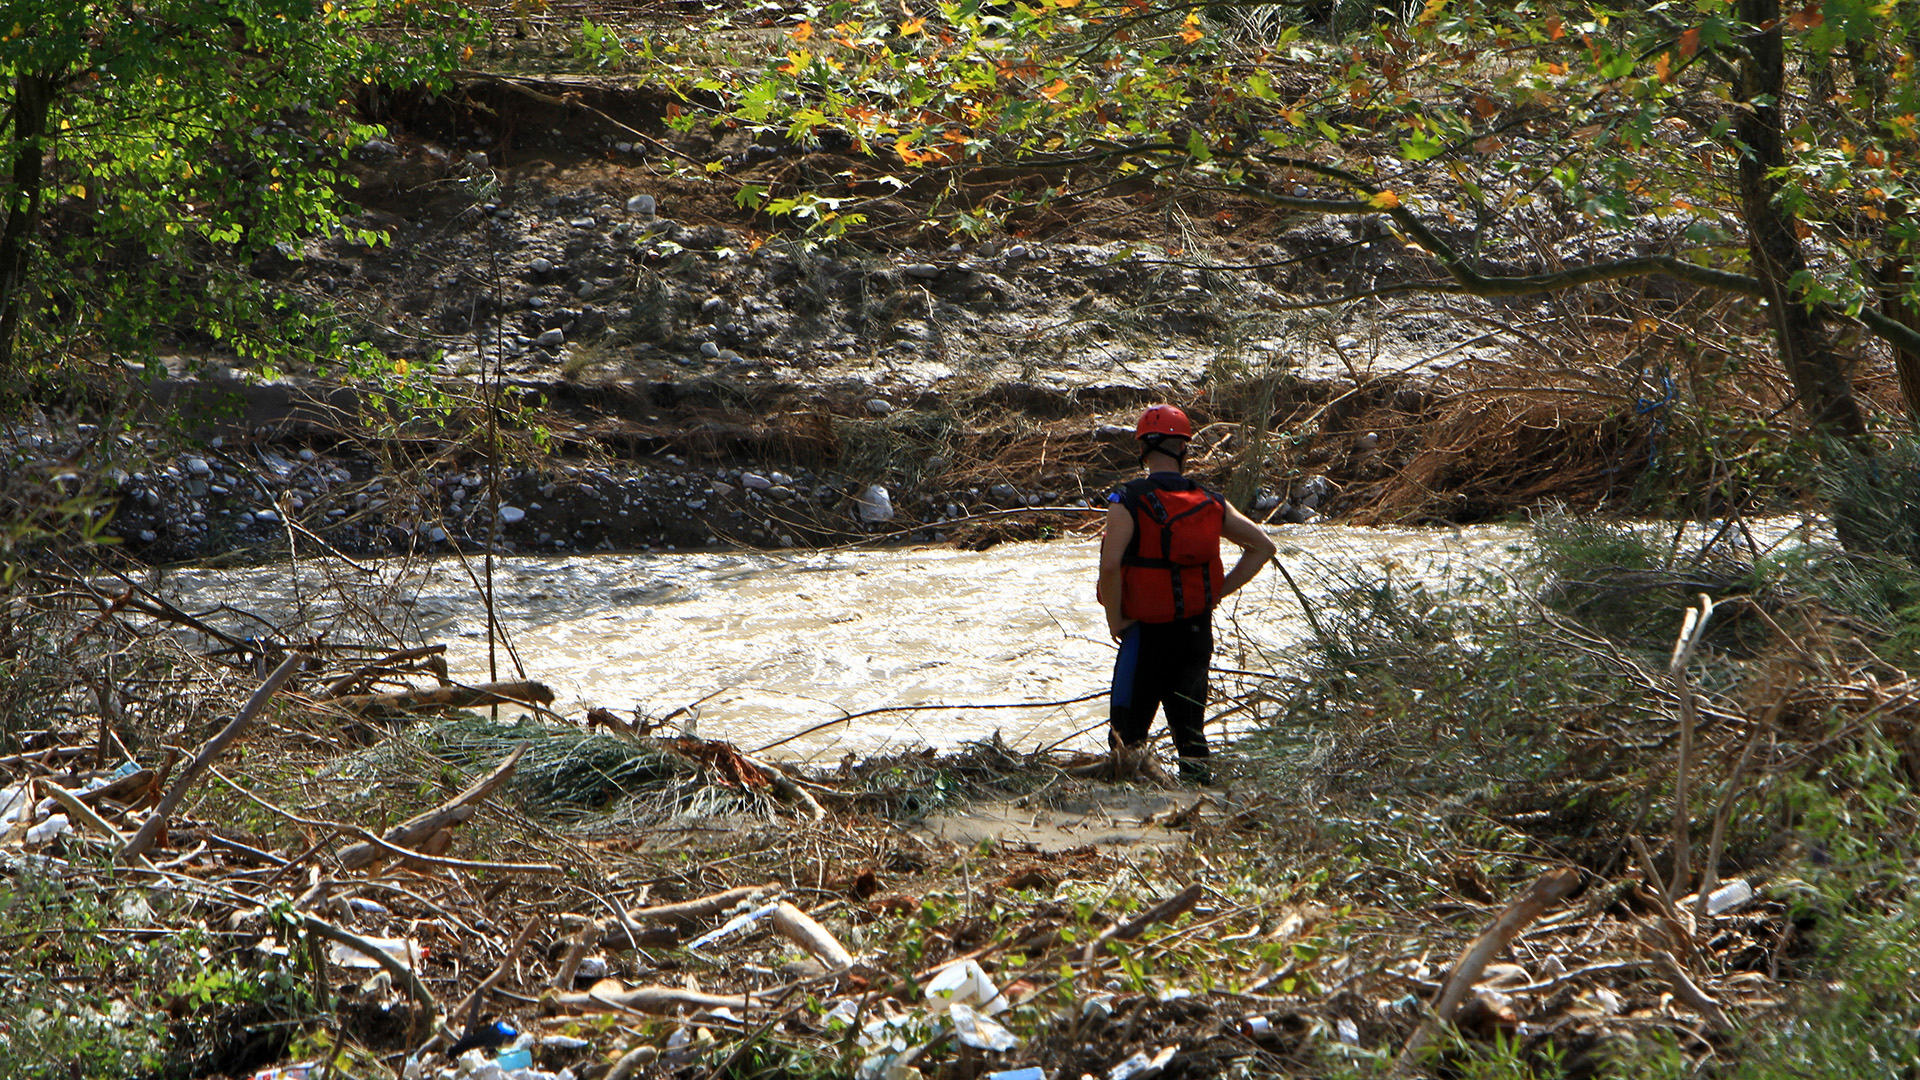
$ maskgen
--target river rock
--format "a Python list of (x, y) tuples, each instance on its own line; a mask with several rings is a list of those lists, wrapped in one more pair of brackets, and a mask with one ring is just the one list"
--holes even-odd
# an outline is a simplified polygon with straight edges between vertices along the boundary
[(1015, 506), (1020, 504), (1022, 500), (1017, 490), (1011, 485), (1003, 483), (991, 486), (988, 493), (990, 498), (997, 504), (1003, 506)]
[(703, 357), (710, 359), (716, 359), (720, 357), (721, 353), (720, 347), (714, 342), (709, 341), (700, 343), (700, 351)]
[(795, 494), (794, 490), (790, 487), (783, 484), (777, 484), (768, 489), (768, 494), (773, 497), (783, 500), (789, 500), (793, 498)]
[(938, 277), (942, 269), (937, 265), (929, 263), (912, 263), (903, 267), (902, 272), (908, 276), (921, 279), (930, 279)]
[(782, 472), (776, 471), (769, 474), (769, 478), (775, 486), (788, 485), (792, 485), (794, 479)]
[(868, 412), (876, 416), (886, 416), (895, 411), (895, 406), (884, 398), (875, 398), (866, 402), (866, 408)]
[(535, 340), (536, 345), (550, 348), (559, 346), (565, 343), (565, 334), (563, 328), (555, 327), (541, 333)]
[(888, 489), (880, 484), (869, 485), (857, 498), (857, 512), (861, 521), (870, 524), (887, 522), (894, 519), (894, 511)]
[(499, 509), (499, 518), (502, 523), (510, 525), (519, 523), (526, 518), (527, 512), (520, 508), (509, 505), (502, 505)]
[(741, 485), (751, 490), (765, 492), (775, 485), (770, 479), (757, 473), (748, 472), (741, 475)]
[(279, 524), (282, 520), (281, 516), (277, 511), (270, 509), (262, 509), (253, 512), (252, 517), (257, 524), (269, 525)]
[(532, 273), (542, 275), (550, 273), (555, 269), (555, 264), (550, 260), (544, 257), (534, 257), (529, 264), (529, 268)]
[(722, 481), (714, 481), (711, 486), (711, 494), (717, 498), (724, 498), (732, 493), (736, 490), (733, 485)]
[(628, 212), (649, 216), (653, 216), (657, 211), (657, 202), (653, 195), (643, 193), (635, 195), (628, 199), (625, 205)]
[(195, 457), (187, 459), (185, 464), (187, 473), (198, 478), (208, 478), (214, 473), (210, 464), (202, 458)]

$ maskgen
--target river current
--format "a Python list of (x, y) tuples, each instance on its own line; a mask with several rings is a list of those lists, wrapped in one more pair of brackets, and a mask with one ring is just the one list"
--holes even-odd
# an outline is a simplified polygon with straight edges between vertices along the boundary
[[(507, 645), (489, 653), (480, 559), (388, 560), (356, 564), (302, 560), (297, 575), (290, 566), (170, 572), (160, 583), (163, 595), (234, 630), (257, 633), (256, 616), (295, 638), (323, 631), (331, 642), (446, 643), (452, 677), (464, 684), (525, 676), (553, 687), (559, 713), (579, 718), (590, 705), (656, 717), (697, 704), (696, 731), (752, 751), (778, 743), (771, 755), (811, 761), (1000, 736), (1013, 748), (1104, 746), (1105, 698), (1114, 651), (1093, 593), (1097, 539), (1004, 544), (980, 553), (941, 547), (827, 552), (725, 552), (509, 557), (494, 561), (493, 602)], [(1288, 526), (1273, 533), (1301, 595), (1317, 606), (1334, 590), (1390, 573), (1399, 582), (1441, 585), (1510, 567), (1529, 545), (1521, 528), (1403, 529)], [(1298, 596), (1271, 567), (1216, 612), (1216, 666), (1263, 672), (1286, 670), (1289, 654), (1310, 632)], [(1209, 731), (1217, 739), (1247, 721), (1235, 713)]]

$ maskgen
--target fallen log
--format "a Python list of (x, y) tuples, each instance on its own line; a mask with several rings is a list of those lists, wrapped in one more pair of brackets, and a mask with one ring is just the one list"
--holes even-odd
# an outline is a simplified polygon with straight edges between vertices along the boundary
[(405, 670), (414, 670), (417, 666), (416, 662), (424, 660), (441, 687), (449, 686), (450, 680), (445, 655), (446, 647), (443, 643), (400, 650), (389, 654), (381, 659), (365, 664), (330, 683), (320, 696), (327, 699), (338, 698), (377, 675), (398, 674)]
[[(514, 750), (494, 771), (452, 799), (389, 830), (382, 839), (391, 847), (408, 848), (425, 847), (427, 854), (444, 854), (446, 842), (451, 840), (451, 827), (469, 820), (478, 809), (478, 804), (509, 778), (528, 747), (523, 745)], [(349, 870), (361, 869), (392, 854), (390, 848), (371, 843), (358, 843), (347, 848), (340, 853), (341, 866)], [(439, 850), (434, 850), (437, 837)]]
[(477, 708), (498, 705), (550, 706), (556, 698), (553, 690), (544, 684), (530, 680), (481, 684), (473, 686), (453, 685), (391, 693), (346, 695), (330, 699), (326, 702), (358, 715), (374, 712), (405, 712), (439, 708)]
[(1392, 1076), (1407, 1076), (1417, 1067), (1419, 1055), (1443, 1026), (1450, 1023), (1484, 969), (1520, 932), (1537, 919), (1551, 906), (1571, 893), (1580, 881), (1579, 871), (1564, 867), (1547, 872), (1538, 878), (1489, 925), (1455, 964), (1429, 1014), (1410, 1036), (1392, 1070)]

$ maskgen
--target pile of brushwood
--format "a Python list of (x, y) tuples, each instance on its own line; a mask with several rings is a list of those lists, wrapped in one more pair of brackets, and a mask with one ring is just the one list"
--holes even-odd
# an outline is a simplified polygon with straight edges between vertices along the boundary
[(1001, 842), (959, 847), (912, 828), (912, 817), (990, 797), (1041, 808), (1116, 781), (1103, 763), (982, 744), (803, 771), (675, 730), (672, 718), (562, 717), (539, 683), (450, 686), (435, 647), (345, 648), (279, 626), (211, 652), (184, 646), (180, 617), (133, 581), (16, 578), (6, 609), (0, 790), (0, 1076), (564, 1076), (1174, 1077), (1265, 1076), (1907, 1075), (1915, 1067), (1920, 908), (1910, 884), (1920, 777), (1920, 682), (1908, 677), (1920, 580), (1905, 559), (1842, 554), (1815, 528), (1738, 521), (1633, 529), (1555, 519), (1537, 525), (1532, 566), (1422, 589), (1348, 568), (1293, 566), (1295, 576), (1346, 574), (1290, 668), (1224, 674), (1220, 707), (1264, 722), (1220, 757), (1221, 782), (1159, 824), (1186, 834), (1175, 849), (1041, 851)]

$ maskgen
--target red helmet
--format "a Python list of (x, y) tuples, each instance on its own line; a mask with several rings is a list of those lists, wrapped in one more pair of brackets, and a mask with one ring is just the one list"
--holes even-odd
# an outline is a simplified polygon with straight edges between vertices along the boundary
[(1150, 436), (1191, 438), (1193, 433), (1192, 425), (1184, 411), (1177, 407), (1169, 405), (1153, 405), (1143, 412), (1137, 422), (1135, 434), (1137, 439), (1146, 440)]

